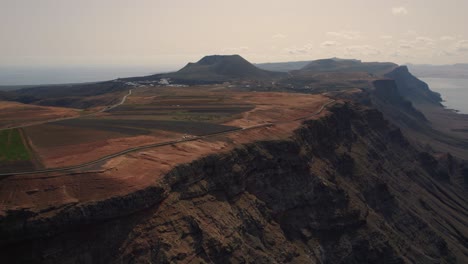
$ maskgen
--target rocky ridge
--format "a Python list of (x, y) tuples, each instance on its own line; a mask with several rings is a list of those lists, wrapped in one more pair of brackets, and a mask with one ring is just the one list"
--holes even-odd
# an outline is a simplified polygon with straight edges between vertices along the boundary
[(0, 218), (1, 254), (12, 263), (33, 261), (45, 263), (89, 262), (98, 263), (247, 263), (464, 263), (468, 255), (466, 196), (461, 188), (451, 183), (451, 179), (466, 172), (465, 164), (449, 156), (438, 158), (414, 149), (398, 129), (387, 122), (379, 111), (351, 104), (341, 104), (330, 109), (330, 114), (320, 119), (307, 121), (286, 140), (262, 141), (241, 146), (229, 152), (210, 155), (190, 163), (177, 166), (153, 186), (127, 196), (100, 201), (74, 204), (49, 215), (45, 212), (9, 211)]

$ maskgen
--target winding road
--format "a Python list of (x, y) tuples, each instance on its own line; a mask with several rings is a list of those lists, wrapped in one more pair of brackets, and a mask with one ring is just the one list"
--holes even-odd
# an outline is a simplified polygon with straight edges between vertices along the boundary
[[(127, 95), (125, 95), (122, 99), (120, 103), (107, 107), (100, 111), (98, 112), (105, 112), (113, 109), (119, 106), (124, 104), (128, 97), (129, 96), (132, 94), (132, 89), (130, 89)], [(93, 114), (95, 114), (94, 112)]]
[(22, 125), (10, 127), (1, 128), (0, 131), (13, 129), (22, 128), (38, 125), (50, 123), (67, 120), (75, 119), (92, 116), (97, 114), (100, 113), (106, 112), (125, 103), (125, 101), (128, 99), (126, 98), (132, 94), (132, 89), (130, 89), (127, 95), (124, 96), (120, 102), (114, 105), (106, 107), (99, 111), (90, 113), (89, 114), (70, 117), (60, 118), (43, 121), (34, 122)]
[[(195, 136), (188, 138), (183, 138), (178, 140), (170, 141), (159, 143), (130, 148), (119, 152), (102, 157), (96, 160), (77, 165), (66, 167), (47, 169), (24, 172), (0, 173), (0, 178), (4, 179), (3, 178), (11, 176), (25, 175), (56, 172), (61, 172), (84, 168), (85, 167), (103, 162), (119, 156), (125, 155), (129, 153), (136, 152), (147, 149), (177, 144), (179, 143), (193, 141), (205, 138), (208, 138), (220, 135), (234, 133), (234, 132), (243, 131), (276, 125), (277, 124), (287, 123), (292, 121), (280, 121), (279, 122), (256, 125), (244, 128), (237, 128), (226, 131), (213, 133), (200, 136)], [(325, 108), (331, 104), (335, 103), (337, 101), (332, 99), (328, 102), (322, 105), (320, 109), (310, 115), (292, 120), (295, 121), (305, 120), (312, 117), (320, 114)], [(131, 95), (131, 89), (128, 95), (125, 96), (119, 104), (115, 105), (111, 108), (104, 109), (107, 111), (118, 106), (123, 104), (128, 96)]]

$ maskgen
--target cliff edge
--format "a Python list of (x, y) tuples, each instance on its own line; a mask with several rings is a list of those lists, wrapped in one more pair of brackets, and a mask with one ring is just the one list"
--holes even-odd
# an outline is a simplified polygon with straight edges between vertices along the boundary
[(0, 219), (0, 233), (3, 243), (0, 253), (9, 263), (33, 261), (47, 263), (82, 262), (105, 263), (305, 263), (465, 263), (468, 255), (467, 205), (463, 189), (450, 183), (453, 176), (466, 172), (466, 164), (451, 157), (434, 157), (413, 148), (398, 129), (387, 122), (379, 111), (349, 104), (338, 104), (330, 109), (330, 114), (319, 119), (306, 121), (286, 139), (259, 141), (241, 146), (229, 151), (206, 156), (189, 163), (176, 166), (150, 188), (116, 199), (75, 204), (61, 209), (59, 213), (50, 215), (46, 212), (32, 213), (26, 209), (6, 212)]

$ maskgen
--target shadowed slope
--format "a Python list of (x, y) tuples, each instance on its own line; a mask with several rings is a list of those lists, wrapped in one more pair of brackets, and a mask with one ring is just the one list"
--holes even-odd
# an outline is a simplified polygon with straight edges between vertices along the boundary
[(366, 72), (371, 74), (380, 75), (384, 74), (388, 72), (397, 67), (397, 65), (393, 63), (379, 62), (362, 62), (358, 60), (344, 60), (328, 59), (319, 60), (313, 61), (303, 68), (302, 67), (301, 71), (315, 72)]
[(398, 87), (400, 94), (409, 99), (414, 103), (432, 104), (440, 106), (440, 102), (442, 101), (440, 94), (437, 93), (430, 90), (427, 84), (417, 78), (411, 74), (406, 66), (400, 66), (385, 75), (385, 77), (389, 78), (394, 79)]

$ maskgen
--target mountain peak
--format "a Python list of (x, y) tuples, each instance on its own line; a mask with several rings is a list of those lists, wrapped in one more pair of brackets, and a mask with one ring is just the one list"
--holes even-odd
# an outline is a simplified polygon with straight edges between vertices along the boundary
[(189, 63), (183, 68), (177, 72), (177, 77), (182, 78), (197, 79), (204, 80), (223, 81), (235, 79), (258, 79), (273, 78), (283, 74), (281, 73), (271, 72), (259, 69), (248, 61), (239, 55), (210, 55), (204, 57), (195, 63)]
[(196, 63), (203, 65), (211, 65), (222, 62), (231, 61), (236, 60), (237, 61), (241, 60), (247, 63), (249, 62), (243, 58), (239, 55), (235, 54), (237, 55), (209, 55), (204, 57)]

